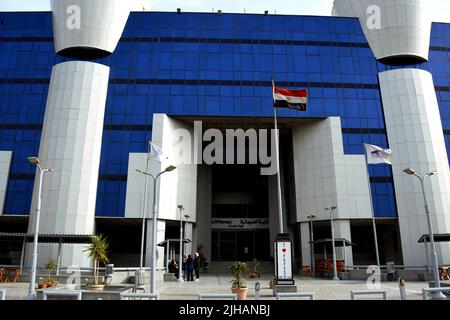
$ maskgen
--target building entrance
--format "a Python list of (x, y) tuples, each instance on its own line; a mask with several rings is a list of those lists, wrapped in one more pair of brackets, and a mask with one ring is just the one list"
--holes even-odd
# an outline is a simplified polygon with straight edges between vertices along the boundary
[(270, 260), (269, 230), (256, 230), (240, 231), (218, 230), (214, 230), (212, 233), (212, 257), (214, 261), (232, 261), (236, 260), (243, 261), (252, 261), (253, 259), (264, 260)]
[(252, 261), (253, 259), (264, 260), (270, 260), (270, 243), (268, 197), (268, 177), (260, 175), (260, 167), (256, 165), (218, 165), (213, 167), (212, 174), (212, 210), (211, 253), (213, 261), (231, 261), (235, 260), (246, 261)]

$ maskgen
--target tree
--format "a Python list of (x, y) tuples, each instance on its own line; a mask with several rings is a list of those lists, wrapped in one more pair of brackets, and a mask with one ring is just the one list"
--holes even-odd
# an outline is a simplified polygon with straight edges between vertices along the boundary
[(99, 285), (99, 270), (100, 264), (105, 264), (109, 262), (108, 253), (109, 244), (105, 236), (101, 234), (95, 235), (91, 238), (91, 242), (87, 249), (84, 250), (84, 252), (87, 252), (89, 257), (93, 258), (94, 270), (94, 285)]

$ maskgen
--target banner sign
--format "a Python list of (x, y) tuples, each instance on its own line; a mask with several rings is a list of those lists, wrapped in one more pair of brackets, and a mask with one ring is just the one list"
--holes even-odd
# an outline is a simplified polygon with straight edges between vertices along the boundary
[(294, 283), (293, 277), (292, 258), (292, 245), (291, 241), (283, 240), (277, 240), (274, 242), (275, 248), (275, 275), (277, 280), (277, 284), (284, 285), (289, 285)]
[(214, 218), (211, 223), (212, 225), (212, 229), (269, 229), (269, 218), (229, 218), (231, 219), (225, 218)]

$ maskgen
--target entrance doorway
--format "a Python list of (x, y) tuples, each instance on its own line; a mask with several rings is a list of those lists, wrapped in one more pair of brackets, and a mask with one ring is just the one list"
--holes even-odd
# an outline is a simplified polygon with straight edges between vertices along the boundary
[(251, 261), (255, 259), (263, 261), (270, 259), (270, 243), (268, 197), (268, 177), (260, 175), (260, 165), (218, 165), (213, 167), (212, 174), (212, 206), (211, 255), (213, 261)]
[(270, 260), (270, 251), (269, 230), (253, 230), (239, 231), (215, 230), (212, 233), (212, 259), (215, 261), (232, 261), (236, 260), (243, 261), (252, 261), (254, 258), (262, 261)]

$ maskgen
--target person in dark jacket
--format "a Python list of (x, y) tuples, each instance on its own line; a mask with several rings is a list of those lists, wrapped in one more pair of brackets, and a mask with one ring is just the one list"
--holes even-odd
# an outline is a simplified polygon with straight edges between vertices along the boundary
[(196, 277), (195, 281), (199, 281), (199, 277), (200, 263), (200, 259), (199, 254), (200, 253), (196, 252), (194, 258), (194, 268)]
[(194, 261), (191, 255), (189, 255), (186, 261), (187, 278), (186, 281), (194, 281), (193, 277), (194, 265)]

